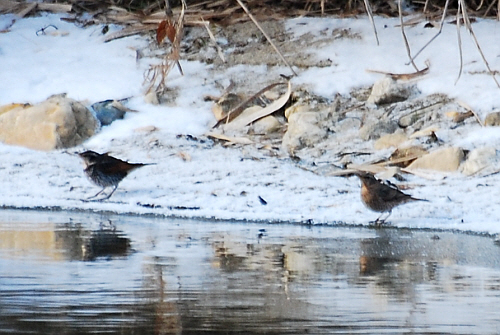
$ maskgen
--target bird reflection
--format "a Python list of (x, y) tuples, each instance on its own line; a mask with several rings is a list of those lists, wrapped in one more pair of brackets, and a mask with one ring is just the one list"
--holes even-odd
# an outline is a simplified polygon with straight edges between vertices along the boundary
[(95, 230), (88, 230), (83, 228), (81, 224), (66, 224), (63, 228), (56, 231), (56, 239), (57, 243), (67, 257), (71, 260), (93, 261), (97, 259), (110, 259), (114, 257), (123, 257), (128, 255), (131, 251), (131, 241), (123, 232), (118, 230), (112, 225), (105, 225), (101, 224), (99, 229)]

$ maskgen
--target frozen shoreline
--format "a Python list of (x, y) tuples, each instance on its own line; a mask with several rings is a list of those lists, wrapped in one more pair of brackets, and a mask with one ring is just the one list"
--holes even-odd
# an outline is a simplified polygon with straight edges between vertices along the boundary
[[(379, 215), (363, 207), (359, 197), (359, 181), (355, 178), (325, 177), (303, 170), (285, 156), (271, 157), (255, 145), (233, 149), (214, 144), (203, 135), (214, 123), (210, 102), (203, 101), (203, 95), (220, 93), (215, 82), (233, 77), (241, 78), (246, 71), (263, 75), (267, 73), (265, 66), (236, 65), (214, 75), (213, 67), (199, 62), (182, 62), (186, 76), (181, 77), (173, 70), (169, 84), (178, 91), (174, 106), (152, 106), (143, 101), (143, 74), (151, 59), (144, 59), (137, 63), (133, 49), (146, 47), (145, 37), (136, 36), (105, 43), (97, 33), (99, 26), (83, 29), (59, 20), (59, 16), (43, 14), (39, 17), (20, 20), (11, 27), (9, 32), (0, 34), (0, 71), (9, 79), (0, 84), (0, 105), (15, 102), (36, 102), (63, 91), (71, 98), (92, 102), (133, 96), (129, 106), (139, 111), (111, 124), (80, 147), (69, 149), (70, 153), (87, 149), (104, 152), (128, 161), (157, 164), (134, 172), (122, 182), (111, 200), (101, 203), (80, 201), (98, 191), (84, 176), (79, 158), (64, 151), (40, 152), (0, 144), (0, 181), (2, 185), (0, 204), (8, 208), (49, 208), (58, 207), (62, 210), (107, 211), (120, 214), (153, 215), (222, 220), (327, 224), (366, 225)], [(310, 86), (315, 94), (326, 96), (347, 92), (353, 87), (371, 84), (380, 76), (367, 73), (365, 69), (374, 69), (407, 72), (405, 50), (400, 44), (400, 30), (395, 26), (398, 20), (377, 18), (377, 25), (388, 27), (381, 31), (382, 47), (376, 48), (369, 25), (358, 20), (322, 19), (302, 19), (288, 20), (287, 27), (295, 37), (307, 32), (317, 37), (322, 29), (348, 28), (367, 37), (363, 44), (358, 40), (349, 40), (315, 50), (317, 58), (331, 57), (337, 66), (305, 69), (292, 83)], [(498, 205), (500, 174), (483, 177), (465, 177), (458, 174), (441, 179), (429, 180), (409, 175), (407, 183), (413, 187), (406, 192), (431, 202), (409, 204), (396, 208), (389, 220), (393, 227), (454, 230), (494, 234), (500, 233), (500, 209)], [(449, 57), (456, 54), (453, 48), (455, 29), (444, 29), (440, 44), (433, 45), (421, 59), (431, 58), (431, 72), (417, 84), (422, 94), (445, 93), (462, 99), (475, 109), (481, 117), (497, 107), (498, 89), (487, 75), (473, 74), (483, 68), (476, 50), (471, 47), (469, 39), (464, 39), (464, 57), (466, 66), (461, 80), (454, 86), (457, 64), (451, 64)], [(500, 133), (497, 128), (479, 128), (470, 124), (454, 132), (444, 129), (440, 135), (451, 145), (460, 145), (469, 150), (485, 143), (498, 147), (500, 143)], [(497, 21), (479, 20), (474, 26), (480, 39), (493, 39), (500, 27)], [(68, 31), (68, 36), (37, 36), (33, 32), (56, 21), (60, 31)], [(406, 31), (414, 44), (421, 44), (433, 35), (433, 31), (412, 28)], [(487, 44), (490, 66), (495, 69), (500, 67), (500, 45)], [(158, 128), (156, 132), (142, 132), (135, 129), (152, 125)], [(175, 206), (200, 208), (193, 210), (170, 209)], [(276, 67), (269, 70), (275, 74), (284, 68)], [(392, 43), (399, 47), (383, 50)], [(259, 196), (266, 200), (267, 206), (260, 203)], [(199, 140), (193, 140), (184, 135), (191, 135)]]

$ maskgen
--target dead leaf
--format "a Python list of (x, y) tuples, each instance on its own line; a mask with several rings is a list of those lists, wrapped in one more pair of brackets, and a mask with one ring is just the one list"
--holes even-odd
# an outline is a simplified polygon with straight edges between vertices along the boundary
[(209, 132), (205, 134), (208, 138), (209, 137), (225, 141), (236, 144), (253, 144), (254, 142), (249, 139), (250, 138), (244, 137), (235, 137), (227, 136), (225, 135), (212, 132)]
[(176, 35), (176, 28), (174, 22), (173, 24), (171, 20), (172, 19), (168, 18), (167, 19), (160, 22), (157, 29), (156, 39), (158, 44), (162, 44), (166, 36), (170, 41), (172, 43), (174, 43)]
[(221, 125), (221, 124), (230, 122), (239, 116), (247, 105), (253, 100), (263, 94), (267, 91), (279, 85), (284, 85), (284, 83), (280, 82), (278, 83), (274, 83), (267, 86), (249, 98), (244, 101), (243, 101), (237, 106), (233, 109), (227, 113), (227, 115), (216, 123), (212, 128), (216, 128)]
[(288, 84), (288, 88), (285, 94), (284, 94), (278, 99), (274, 101), (269, 105), (263, 108), (259, 109), (255, 109), (250, 113), (246, 113), (239, 116), (229, 123), (225, 125), (225, 130), (231, 130), (240, 129), (253, 122), (257, 120), (273, 113), (281, 108), (286, 104), (290, 97), (291, 93), (291, 84), (289, 80)]

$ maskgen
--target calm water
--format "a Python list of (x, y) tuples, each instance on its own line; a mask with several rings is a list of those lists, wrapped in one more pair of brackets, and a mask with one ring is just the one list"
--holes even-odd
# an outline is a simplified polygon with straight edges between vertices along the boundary
[(426, 232), (390, 229), (369, 229), (209, 222), (81, 214), (0, 211), (0, 333), (19, 334), (82, 334), (99, 333), (122, 334), (389, 334), (500, 334), (500, 248), (491, 238), (442, 232)]

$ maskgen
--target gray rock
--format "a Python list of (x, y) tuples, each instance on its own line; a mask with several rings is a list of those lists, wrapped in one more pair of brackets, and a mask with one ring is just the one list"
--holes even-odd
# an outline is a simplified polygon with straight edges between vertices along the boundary
[(394, 132), (399, 129), (397, 122), (393, 121), (379, 121), (372, 124), (367, 124), (362, 127), (359, 132), (359, 136), (364, 140), (371, 140), (380, 138), (382, 135), (395, 133)]
[(415, 85), (411, 85), (399, 83), (395, 80), (387, 76), (377, 81), (373, 86), (371, 93), (367, 101), (374, 104), (379, 105), (387, 104), (404, 101), (408, 99), (413, 92), (417, 90)]
[(125, 115), (126, 111), (123, 107), (122, 102), (123, 100), (119, 101), (113, 100), (107, 100), (95, 103), (91, 106), (95, 112), (97, 118), (100, 122), (103, 127), (110, 124), (114, 121), (118, 119), (123, 119), (124, 115)]

